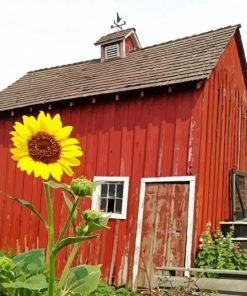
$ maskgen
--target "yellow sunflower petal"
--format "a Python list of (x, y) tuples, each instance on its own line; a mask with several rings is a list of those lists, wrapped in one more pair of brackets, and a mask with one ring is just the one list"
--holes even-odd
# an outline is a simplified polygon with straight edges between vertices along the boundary
[(24, 152), (29, 154), (29, 152), (27, 148), (25, 147), (19, 148), (21, 147), (13, 147), (15, 148), (11, 148), (10, 151), (11, 153), (16, 154), (20, 153), (24, 153)]
[(71, 146), (62, 147), (61, 151), (64, 152), (80, 151), (82, 152), (81, 148), (78, 146), (73, 145)]
[(35, 134), (38, 130), (38, 127), (36, 119), (32, 116), (28, 116), (24, 115), (23, 117), (23, 121), (24, 125), (28, 128), (31, 133), (31, 134)]
[(81, 150), (64, 151), (62, 149), (61, 156), (63, 158), (78, 157), (82, 156), (83, 154)]
[(58, 160), (58, 162), (61, 166), (63, 170), (67, 175), (72, 176), (73, 176), (74, 172), (73, 171), (66, 162), (62, 159)]
[(41, 162), (39, 162), (40, 172), (40, 176), (41, 174), (42, 179), (47, 180), (49, 178), (50, 174), (49, 168), (48, 164), (45, 164)]
[(50, 173), (53, 177), (55, 179), (58, 181), (61, 181), (61, 179), (63, 172), (61, 165), (60, 165), (57, 163), (53, 163), (48, 165)]
[(64, 147), (74, 145), (79, 144), (79, 141), (75, 138), (68, 138), (62, 141), (61, 142), (61, 146)]
[(54, 135), (57, 141), (60, 141), (64, 139), (67, 139), (71, 133), (73, 128), (72, 126), (67, 126), (62, 128), (61, 128), (56, 135)]
[(23, 148), (27, 148), (28, 142), (27, 140), (18, 136), (14, 137), (11, 138), (11, 139), (13, 143), (13, 145), (15, 145), (17, 147)]
[(47, 120), (47, 119), (43, 111), (41, 111), (38, 116), (37, 120), (38, 126), (39, 131), (46, 132), (47, 132), (47, 126), (46, 128)]
[(14, 128), (17, 134), (21, 137), (25, 139), (29, 139), (31, 135), (31, 133), (27, 127), (22, 124), (18, 122), (16, 122), (14, 126)]
[(80, 160), (76, 159), (78, 158), (70, 157), (71, 156), (67, 157), (63, 157), (62, 160), (69, 166), (76, 166), (80, 165)]
[(59, 130), (62, 128), (62, 123), (60, 117), (60, 116), (61, 115), (57, 114), (51, 119), (49, 127), (49, 131), (53, 134), (54, 134)]
[(12, 155), (12, 159), (17, 160), (17, 161), (27, 156), (28, 156), (28, 152), (23, 151), (23, 152), (19, 150), (15, 149), (17, 148), (13, 148), (9, 150), (11, 151), (10, 152), (14, 155)]
[(49, 175), (49, 171), (48, 170), (47, 165), (41, 162), (35, 161), (34, 164), (34, 175), (36, 178), (40, 176), (44, 179), (48, 179)]
[(23, 158), (18, 161), (17, 167), (21, 169), (23, 171), (27, 171), (28, 175), (30, 175), (34, 168), (35, 163), (34, 162), (31, 157), (27, 156)]
[(25, 170), (29, 176), (33, 171), (34, 169), (34, 161), (33, 160), (31, 161), (27, 164), (25, 166)]

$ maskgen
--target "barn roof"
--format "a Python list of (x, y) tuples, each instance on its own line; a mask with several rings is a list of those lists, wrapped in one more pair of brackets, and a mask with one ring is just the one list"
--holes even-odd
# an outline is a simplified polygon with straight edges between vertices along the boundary
[(128, 36), (131, 32), (135, 32), (135, 28), (130, 28), (128, 29), (122, 30), (103, 36), (93, 44), (98, 45), (103, 43), (108, 42), (109, 42), (121, 39), (124, 37)]
[[(129, 53), (126, 57), (113, 59), (102, 62), (98, 59), (66, 65), (38, 70), (29, 72), (0, 93), (0, 111), (9, 110), (22, 107), (76, 98), (82, 98), (110, 93), (118, 93), (124, 91), (154, 87), (164, 86), (186, 82), (208, 79), (211, 73), (231, 38), (237, 31), (240, 37), (239, 30), (240, 25), (235, 25), (204, 33), (136, 50)], [(242, 61), (243, 71), (247, 69), (244, 54), (242, 49)], [(240, 38), (241, 48), (243, 49)]]

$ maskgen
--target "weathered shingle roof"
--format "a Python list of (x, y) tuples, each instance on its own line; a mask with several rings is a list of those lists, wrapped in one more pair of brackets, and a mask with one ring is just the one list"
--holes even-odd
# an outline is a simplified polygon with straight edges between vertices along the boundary
[(127, 56), (102, 62), (98, 59), (89, 61), (56, 67), (30, 72), (4, 90), (0, 94), (0, 111), (7, 110), (44, 103), (52, 102), (75, 98), (80, 98), (102, 94), (113, 93), (137, 89), (142, 89), (150, 87), (155, 87), (205, 79), (208, 79), (216, 64), (231, 38), (240, 26), (236, 25), (197, 35), (144, 48), (132, 52)]
[(108, 35), (103, 36), (93, 44), (97, 45), (100, 44), (107, 42), (113, 41), (121, 39), (125, 37), (130, 33), (133, 31), (135, 32), (135, 30), (134, 28), (130, 28), (128, 29), (122, 30), (108, 34)]

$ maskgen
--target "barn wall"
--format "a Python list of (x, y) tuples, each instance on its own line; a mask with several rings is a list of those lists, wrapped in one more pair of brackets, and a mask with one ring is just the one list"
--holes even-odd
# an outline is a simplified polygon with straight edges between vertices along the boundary
[[(245, 88), (234, 39), (232, 39), (208, 81), (200, 88), (196, 90), (167, 93), (139, 98), (120, 97), (119, 101), (98, 101), (94, 104), (89, 103), (55, 111), (61, 114), (63, 122), (74, 126), (73, 136), (79, 138), (84, 153), (81, 166), (74, 169), (76, 176), (84, 175), (90, 178), (97, 175), (122, 176), (130, 176), (130, 185), (127, 220), (110, 220), (110, 229), (101, 233), (99, 239), (83, 244), (76, 262), (102, 263), (103, 277), (116, 285), (130, 284), (132, 279), (133, 257), (134, 253), (136, 224), (138, 208), (140, 180), (142, 177), (195, 175), (197, 179), (197, 186), (194, 249), (207, 221), (211, 221), (214, 230), (220, 220), (229, 219), (229, 193), (228, 172), (232, 167), (247, 171), (246, 128), (246, 120), (247, 112)], [(17, 248), (21, 250), (46, 246), (47, 241), (45, 229), (30, 212), (3, 196), (0, 200), (0, 249)], [(32, 201), (41, 213), (45, 214), (45, 201), (41, 181), (19, 171), (16, 167), (16, 163), (10, 159), (9, 149), (11, 146), (9, 133), (16, 118), (0, 119), (0, 191)], [(61, 230), (66, 214), (66, 210), (59, 193), (55, 190), (54, 197), (55, 211), (54, 215), (55, 223), (60, 226), (55, 231)], [(57, 269), (61, 270), (70, 250), (62, 250)], [(90, 200), (83, 200), (83, 208), (90, 208)], [(70, 181), (66, 176), (63, 181)]]
[[(155, 96), (146, 96), (134, 99), (122, 98), (118, 101), (113, 100), (102, 102), (98, 101), (94, 104), (90, 103), (75, 107), (55, 111), (61, 113), (64, 124), (72, 124), (74, 128), (73, 135), (79, 139), (84, 153), (81, 166), (74, 169), (76, 176), (85, 175), (88, 179), (98, 175), (119, 176), (130, 176), (130, 184), (127, 220), (111, 220), (109, 224), (110, 230), (102, 232), (100, 238), (91, 242), (84, 243), (76, 262), (103, 263), (102, 270), (104, 279), (112, 279), (116, 285), (131, 284), (135, 240), (136, 224), (138, 209), (140, 181), (141, 177), (196, 175), (198, 170), (199, 156), (200, 113), (201, 103), (198, 98), (202, 90), (192, 90), (194, 91), (166, 93)], [(0, 198), (0, 249), (15, 248), (19, 245), (20, 249), (38, 247), (45, 247), (47, 240), (44, 227), (25, 209), (5, 198)], [(9, 151), (10, 145), (9, 133), (13, 123), (11, 119), (0, 121), (0, 190), (8, 193), (34, 202), (35, 206), (41, 213), (45, 213), (45, 201), (41, 181), (36, 179), (21, 172), (16, 168), (16, 163), (10, 159)], [(55, 191), (54, 196), (55, 211), (54, 216), (56, 225), (61, 229), (66, 215), (66, 207), (62, 202), (59, 192)], [(58, 263), (58, 269), (61, 270), (69, 251), (63, 250)], [(84, 200), (82, 205), (85, 209), (90, 206), (90, 200)], [(69, 182), (69, 178), (65, 177), (65, 181)]]
[(194, 246), (197, 245), (199, 236), (204, 229), (207, 222), (211, 221), (213, 232), (219, 225), (219, 221), (230, 219), (229, 184), (229, 169), (234, 168), (247, 171), (246, 138), (247, 134), (246, 107), (246, 90), (235, 40), (233, 36), (210, 78), (206, 83), (200, 98), (202, 105), (202, 131), (200, 145), (200, 164), (196, 210), (196, 234), (194, 238)]

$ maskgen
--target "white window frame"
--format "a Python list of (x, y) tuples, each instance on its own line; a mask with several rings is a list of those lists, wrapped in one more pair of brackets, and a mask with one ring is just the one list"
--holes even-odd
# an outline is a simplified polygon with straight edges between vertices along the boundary
[[(109, 214), (110, 214), (110, 219), (126, 219), (127, 217), (127, 209), (128, 199), (129, 181), (129, 177), (124, 177), (118, 176), (120, 177), (104, 176), (95, 176), (93, 181), (97, 181), (114, 182), (123, 182), (123, 196), (122, 209), (122, 213), (120, 214), (115, 213), (108, 213), (102, 212), (104, 217), (105, 216), (109, 216)], [(100, 211), (99, 203), (99, 199), (101, 191), (101, 186), (97, 185), (96, 189), (93, 193), (92, 198), (92, 204), (91, 208), (94, 210)]]

